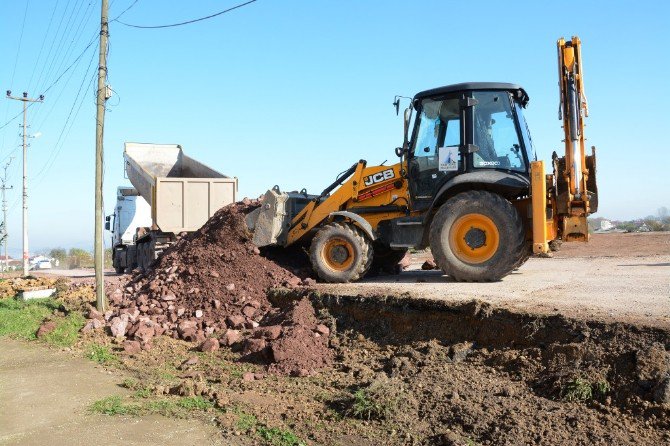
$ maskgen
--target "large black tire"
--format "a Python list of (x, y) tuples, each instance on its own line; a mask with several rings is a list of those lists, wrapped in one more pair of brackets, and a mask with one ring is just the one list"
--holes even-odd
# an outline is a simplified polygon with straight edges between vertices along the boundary
[(321, 280), (333, 283), (344, 283), (358, 280), (366, 274), (372, 263), (373, 255), (373, 248), (371, 242), (359, 228), (351, 224), (336, 222), (324, 226), (319, 230), (311, 243), (310, 250), (310, 259), (313, 269)]
[(117, 266), (113, 268), (117, 274), (123, 274), (125, 271), (125, 269), (126, 268)]
[(499, 280), (521, 265), (529, 256), (529, 246), (525, 239), (525, 230), (522, 218), (511, 203), (499, 195), (483, 191), (467, 191), (452, 197), (439, 208), (431, 224), (429, 236), (430, 246), (436, 263), (445, 273), (457, 281), (487, 282)]

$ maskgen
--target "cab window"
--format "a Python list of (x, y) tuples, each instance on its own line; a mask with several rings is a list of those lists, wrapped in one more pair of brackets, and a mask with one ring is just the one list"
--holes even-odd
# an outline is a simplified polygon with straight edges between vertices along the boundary
[(522, 171), (526, 172), (526, 165), (521, 147), (512, 109), (512, 104), (508, 93), (504, 91), (497, 92), (489, 91), (475, 91), (472, 96), (478, 101), (474, 108), (474, 144), (480, 149), (473, 154), (473, 164), (475, 168), (490, 168)]

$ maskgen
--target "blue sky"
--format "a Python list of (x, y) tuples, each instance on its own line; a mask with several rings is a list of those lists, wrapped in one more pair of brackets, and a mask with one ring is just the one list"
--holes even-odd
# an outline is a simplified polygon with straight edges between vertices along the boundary
[[(116, 94), (108, 102), (105, 139), (105, 200), (107, 214), (113, 209), (116, 186), (125, 184), (122, 154), (124, 141), (179, 143), (189, 155), (239, 180), (241, 196), (257, 196), (276, 183), (284, 189), (322, 190), (337, 174), (362, 157), (370, 163), (395, 162), (394, 148), (402, 142), (402, 120), (390, 105), (395, 94), (409, 96), (424, 89), (465, 81), (504, 81), (522, 84), (532, 98), (526, 114), (540, 159), (549, 160), (553, 150), (561, 150), (562, 131), (557, 117), (558, 101), (555, 40), (578, 34), (582, 40), (586, 89), (590, 107), (586, 143), (598, 146), (599, 216), (627, 219), (652, 214), (661, 206), (670, 206), (669, 145), (666, 109), (670, 100), (670, 32), (667, 22), (670, 10), (667, 2), (581, 2), (574, 14), (547, 2), (358, 1), (260, 0), (236, 11), (192, 25), (156, 30), (133, 29), (115, 22), (110, 25), (109, 81)], [(31, 251), (59, 246), (91, 248), (93, 235), (95, 121), (94, 82), (97, 51), (95, 43), (46, 94), (45, 102), (29, 109), (30, 132), (43, 135), (30, 141), (28, 166)], [(4, 3), (0, 26), (0, 88), (39, 96), (91, 41), (99, 24), (99, 0), (16, 0)], [(151, 25), (173, 23), (208, 15), (239, 3), (235, 1), (205, 0), (196, 2), (140, 0), (120, 19), (132, 24)], [(0, 165), (8, 155), (17, 155), (9, 169), (9, 254), (20, 253), (21, 241), (19, 118), (0, 130)], [(0, 126), (20, 111), (20, 102), (0, 100)], [(111, 0), (110, 18), (114, 18), (135, 0)]]

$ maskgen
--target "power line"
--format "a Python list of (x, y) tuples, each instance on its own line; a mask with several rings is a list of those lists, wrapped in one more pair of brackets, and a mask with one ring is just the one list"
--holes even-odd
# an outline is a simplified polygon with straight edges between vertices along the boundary
[[(68, 71), (83, 57), (86, 52), (96, 41), (97, 33), (84, 49), (66, 69), (45, 89), (42, 94), (46, 93), (57, 84)], [(0, 127), (0, 131), (4, 128), (17, 118), (23, 114), (21, 112), (11, 118), (4, 124)], [(30, 103), (27, 107), (31, 107), (34, 103)]]
[[(119, 14), (113, 19), (110, 21), (117, 21), (117, 19), (124, 15), (127, 11), (134, 7), (138, 2), (140, 0), (134, 0), (134, 2), (123, 11)], [(113, 7), (113, 2), (112, 5)]]
[(56, 10), (58, 6), (59, 0), (57, 0), (51, 15), (48, 26), (45, 32), (38, 56), (31, 75), (28, 86), (29, 90), (32, 86), (32, 82), (37, 68), (39, 64), (48, 35), (55, 15)]
[(165, 25), (161, 25), (149, 26), (129, 24), (121, 21), (117, 19), (111, 20), (126, 26), (135, 28), (146, 29), (153, 29), (175, 27), (193, 23), (209, 19), (237, 9), (255, 2), (257, 0), (251, 0), (246, 2), (208, 16), (183, 22), (173, 24)]
[(24, 16), (22, 24), (21, 32), (15, 60), (15, 62), (10, 83), (10, 88), (12, 88), (19, 57), (24, 31), (27, 12), (29, 4), (29, 0), (26, 0), (26, 6), (24, 12)]

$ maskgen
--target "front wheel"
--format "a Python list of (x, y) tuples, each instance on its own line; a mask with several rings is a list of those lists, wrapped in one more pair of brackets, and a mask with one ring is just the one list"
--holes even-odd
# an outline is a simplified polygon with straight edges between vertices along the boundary
[(317, 233), (310, 246), (310, 259), (313, 269), (323, 281), (337, 283), (344, 283), (357, 280), (366, 274), (371, 265), (373, 256), (373, 248), (371, 243), (362, 231), (354, 225), (340, 222), (324, 225)]
[(431, 224), (429, 238), (430, 244), (436, 263), (445, 273), (457, 281), (471, 281), (475, 282), (498, 281), (523, 263), (527, 249), (524, 225), (520, 215), (511, 203), (499, 195), (483, 191), (470, 191), (461, 193), (451, 198), (440, 207)]

